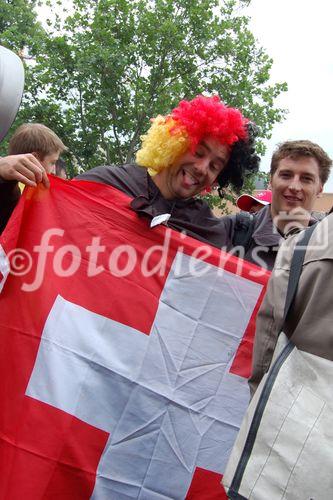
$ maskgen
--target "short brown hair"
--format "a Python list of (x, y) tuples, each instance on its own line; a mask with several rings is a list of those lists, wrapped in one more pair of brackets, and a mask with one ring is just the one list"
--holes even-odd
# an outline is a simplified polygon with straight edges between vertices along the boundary
[(311, 157), (317, 160), (319, 168), (319, 174), (322, 184), (325, 184), (329, 176), (332, 163), (332, 161), (325, 151), (317, 144), (307, 140), (297, 140), (295, 141), (289, 141), (279, 144), (277, 148), (274, 152), (271, 161), (270, 173), (272, 177), (278, 167), (280, 161), (285, 158), (289, 157), (293, 159), (297, 159), (303, 157)]
[(18, 128), (10, 139), (9, 146), (9, 154), (20, 154), (37, 152), (42, 159), (47, 155), (58, 152), (60, 153), (68, 149), (67, 148), (56, 134), (50, 129), (43, 124), (35, 123), (25, 123)]

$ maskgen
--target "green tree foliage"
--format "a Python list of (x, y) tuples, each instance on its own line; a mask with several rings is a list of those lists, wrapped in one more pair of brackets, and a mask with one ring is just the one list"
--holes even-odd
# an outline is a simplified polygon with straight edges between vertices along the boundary
[[(11, 129), (12, 133), (18, 125), (29, 118), (29, 109), (32, 104), (32, 94), (38, 94), (39, 90), (34, 83), (33, 76), (36, 56), (41, 52), (41, 48), (47, 35), (40, 23), (36, 19), (36, 7), (38, 2), (34, 0), (0, 0), (0, 44), (10, 49), (22, 58), (25, 63), (25, 93), (18, 117)], [(0, 154), (6, 155), (8, 146), (8, 139), (0, 145)], [(7, 74), (6, 78), (11, 78)]]
[[(274, 124), (283, 118), (283, 110), (274, 107), (274, 100), (286, 87), (285, 83), (269, 84), (269, 76), (272, 60), (257, 43), (248, 27), (248, 19), (241, 14), (242, 1), (230, 0), (102, 0), (74, 0), (69, 14), (58, 17), (52, 10), (47, 36), (34, 28), (33, 7), (35, 2), (14, 1), (1, 3), (7, 5), (7, 33), (12, 27), (13, 39), (5, 38), (17, 48), (27, 45), (34, 60), (30, 64), (25, 96), (19, 120), (38, 120), (52, 127), (64, 140), (80, 166), (86, 169), (98, 164), (127, 162), (133, 160), (140, 138), (149, 125), (149, 118), (159, 113), (165, 114), (183, 98), (191, 98), (201, 92), (218, 93), (228, 105), (240, 107), (246, 115), (258, 125), (261, 137), (268, 137)], [(14, 20), (13, 5), (19, 15)]]
[(41, 26), (36, 20), (36, 13), (35, 9), (37, 2), (34, 0), (0, 0), (0, 41), (1, 45), (5, 46), (22, 55), (24, 48), (29, 49), (31, 54), (37, 53), (41, 37), (43, 36), (44, 31)]

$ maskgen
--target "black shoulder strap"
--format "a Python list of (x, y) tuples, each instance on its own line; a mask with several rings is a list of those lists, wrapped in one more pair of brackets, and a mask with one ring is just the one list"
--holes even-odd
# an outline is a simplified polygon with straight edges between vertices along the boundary
[(236, 214), (233, 238), (232, 241), (233, 247), (241, 246), (245, 249), (245, 253), (249, 248), (252, 236), (254, 229), (255, 219), (253, 215), (247, 212), (240, 212)]
[(282, 330), (284, 325), (291, 306), (295, 296), (299, 280), (301, 273), (308, 242), (317, 224), (313, 224), (304, 231), (296, 245), (292, 259), (290, 268), (290, 272), (287, 291), (282, 327)]

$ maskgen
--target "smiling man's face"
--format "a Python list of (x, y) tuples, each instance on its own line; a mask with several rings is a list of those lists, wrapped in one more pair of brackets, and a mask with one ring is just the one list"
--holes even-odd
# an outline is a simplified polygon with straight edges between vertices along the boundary
[(289, 213), (292, 210), (300, 207), (310, 212), (313, 208), (316, 199), (323, 188), (319, 174), (319, 166), (316, 158), (304, 156), (304, 157), (295, 158), (287, 157), (281, 160), (276, 170), (271, 178), (272, 200), (271, 209), (273, 218), (283, 212)]
[(213, 138), (207, 138), (198, 145), (195, 153), (188, 152), (181, 156), (174, 166), (163, 170), (154, 176), (153, 180), (160, 190), (163, 196), (167, 199), (181, 198), (184, 199), (190, 198), (198, 194), (205, 188), (212, 185), (215, 181), (217, 177), (227, 164), (230, 156), (230, 150), (228, 146), (222, 145)]

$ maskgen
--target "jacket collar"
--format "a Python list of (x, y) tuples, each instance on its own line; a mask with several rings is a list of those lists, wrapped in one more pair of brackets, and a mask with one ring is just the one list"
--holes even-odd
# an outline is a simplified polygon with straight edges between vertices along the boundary
[(278, 246), (284, 238), (273, 223), (270, 205), (266, 205), (265, 207), (258, 212), (255, 216), (255, 228), (252, 237), (256, 244), (260, 246)]
[[(253, 232), (252, 237), (256, 244), (262, 246), (276, 246), (280, 245), (287, 235), (289, 237), (290, 231), (286, 235), (282, 235), (274, 224), (272, 219), (271, 212), (271, 205), (267, 205), (262, 209), (255, 215), (256, 222), (255, 223), (255, 228)], [(309, 227), (319, 221), (312, 215), (309, 222)], [(292, 231), (293, 233), (299, 231), (299, 228), (293, 228)]]

